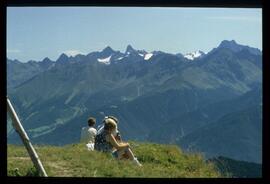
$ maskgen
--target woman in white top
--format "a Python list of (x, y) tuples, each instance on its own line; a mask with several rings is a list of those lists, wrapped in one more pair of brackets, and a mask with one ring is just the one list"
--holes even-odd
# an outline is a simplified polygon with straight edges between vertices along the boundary
[(91, 151), (94, 150), (95, 136), (96, 138), (97, 131), (94, 127), (94, 126), (96, 123), (96, 119), (92, 117), (91, 116), (88, 120), (88, 127), (83, 127), (81, 131), (81, 142), (86, 143), (87, 149)]

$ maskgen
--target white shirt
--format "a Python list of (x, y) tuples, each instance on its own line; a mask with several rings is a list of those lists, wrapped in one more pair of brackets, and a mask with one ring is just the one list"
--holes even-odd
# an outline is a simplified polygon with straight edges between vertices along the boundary
[(97, 133), (97, 130), (95, 128), (91, 127), (83, 127), (81, 131), (81, 140), (79, 141), (90, 144), (94, 144), (95, 140), (95, 137)]

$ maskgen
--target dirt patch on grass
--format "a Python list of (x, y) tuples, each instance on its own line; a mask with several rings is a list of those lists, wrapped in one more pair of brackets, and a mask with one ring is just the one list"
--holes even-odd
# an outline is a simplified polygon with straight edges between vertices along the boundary
[(8, 157), (8, 159), (13, 160), (31, 160), (30, 157)]
[(67, 177), (73, 176), (72, 173), (69, 168), (64, 165), (66, 165), (65, 162), (55, 162), (49, 161), (51, 162), (46, 162), (46, 165), (49, 167), (51, 167), (51, 171), (53, 172), (52, 176)]

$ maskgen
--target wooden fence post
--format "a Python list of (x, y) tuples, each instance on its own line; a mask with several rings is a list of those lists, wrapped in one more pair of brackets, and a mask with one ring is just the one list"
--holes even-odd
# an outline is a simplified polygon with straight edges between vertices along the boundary
[(29, 138), (26, 133), (15, 111), (10, 101), (7, 96), (7, 109), (12, 120), (12, 124), (15, 129), (21, 138), (23, 143), (26, 148), (31, 159), (35, 167), (39, 172), (39, 175), (46, 177), (47, 177), (47, 174), (34, 148), (31, 143)]

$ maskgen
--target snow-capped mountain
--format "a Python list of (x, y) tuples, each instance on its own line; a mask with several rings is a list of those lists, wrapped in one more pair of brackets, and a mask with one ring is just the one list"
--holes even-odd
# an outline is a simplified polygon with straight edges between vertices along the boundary
[(246, 50), (251, 53), (256, 55), (260, 55), (262, 53), (259, 49), (246, 46), (238, 44), (233, 40), (232, 41), (224, 40), (220, 44), (217, 48), (212, 49), (211, 51), (206, 53), (200, 50), (185, 54), (185, 55), (181, 53), (175, 54), (166, 53), (161, 51), (156, 51), (148, 52), (144, 50), (139, 50), (135, 49), (129, 44), (124, 52), (113, 50), (109, 45), (101, 51), (92, 52), (86, 55), (80, 54), (73, 56), (69, 56), (64, 53), (60, 55), (56, 62), (52, 61), (47, 58), (46, 57), (42, 63), (46, 66), (49, 65), (51, 66), (58, 65), (64, 65), (70, 63), (83, 62), (87, 62), (91, 61), (106, 65), (110, 65), (111, 63), (128, 62), (134, 62), (141, 61), (154, 62), (157, 60), (152, 56), (167, 55), (165, 54), (173, 55), (177, 56), (177, 57), (186, 61), (192, 61), (202, 59), (206, 56), (214, 52), (220, 48), (229, 49), (235, 52), (239, 52), (243, 50)]
[(134, 47), (133, 49), (131, 45), (128, 45), (126, 50), (125, 55), (127, 57), (131, 55), (135, 56), (139, 56), (143, 58), (144, 60), (148, 60), (154, 55), (153, 53), (149, 53), (144, 50), (135, 50)]
[[(127, 59), (132, 61), (139, 60), (143, 60), (148, 61), (153, 55), (157, 55), (154, 53), (149, 53), (144, 50), (138, 50), (134, 49), (131, 45), (128, 45), (124, 54), (119, 51), (115, 51), (113, 50), (109, 47), (100, 52), (99, 57), (98, 56), (97, 61), (104, 64), (109, 65), (112, 63), (110, 62), (122, 62), (123, 60), (127, 60)], [(106, 50), (111, 52), (106, 52), (108, 53), (104, 55), (104, 51)]]
[(199, 50), (197, 51), (195, 51), (191, 53), (189, 53), (183, 56), (185, 57), (185, 58), (189, 60), (193, 60), (197, 58), (199, 58), (205, 55), (205, 53)]

